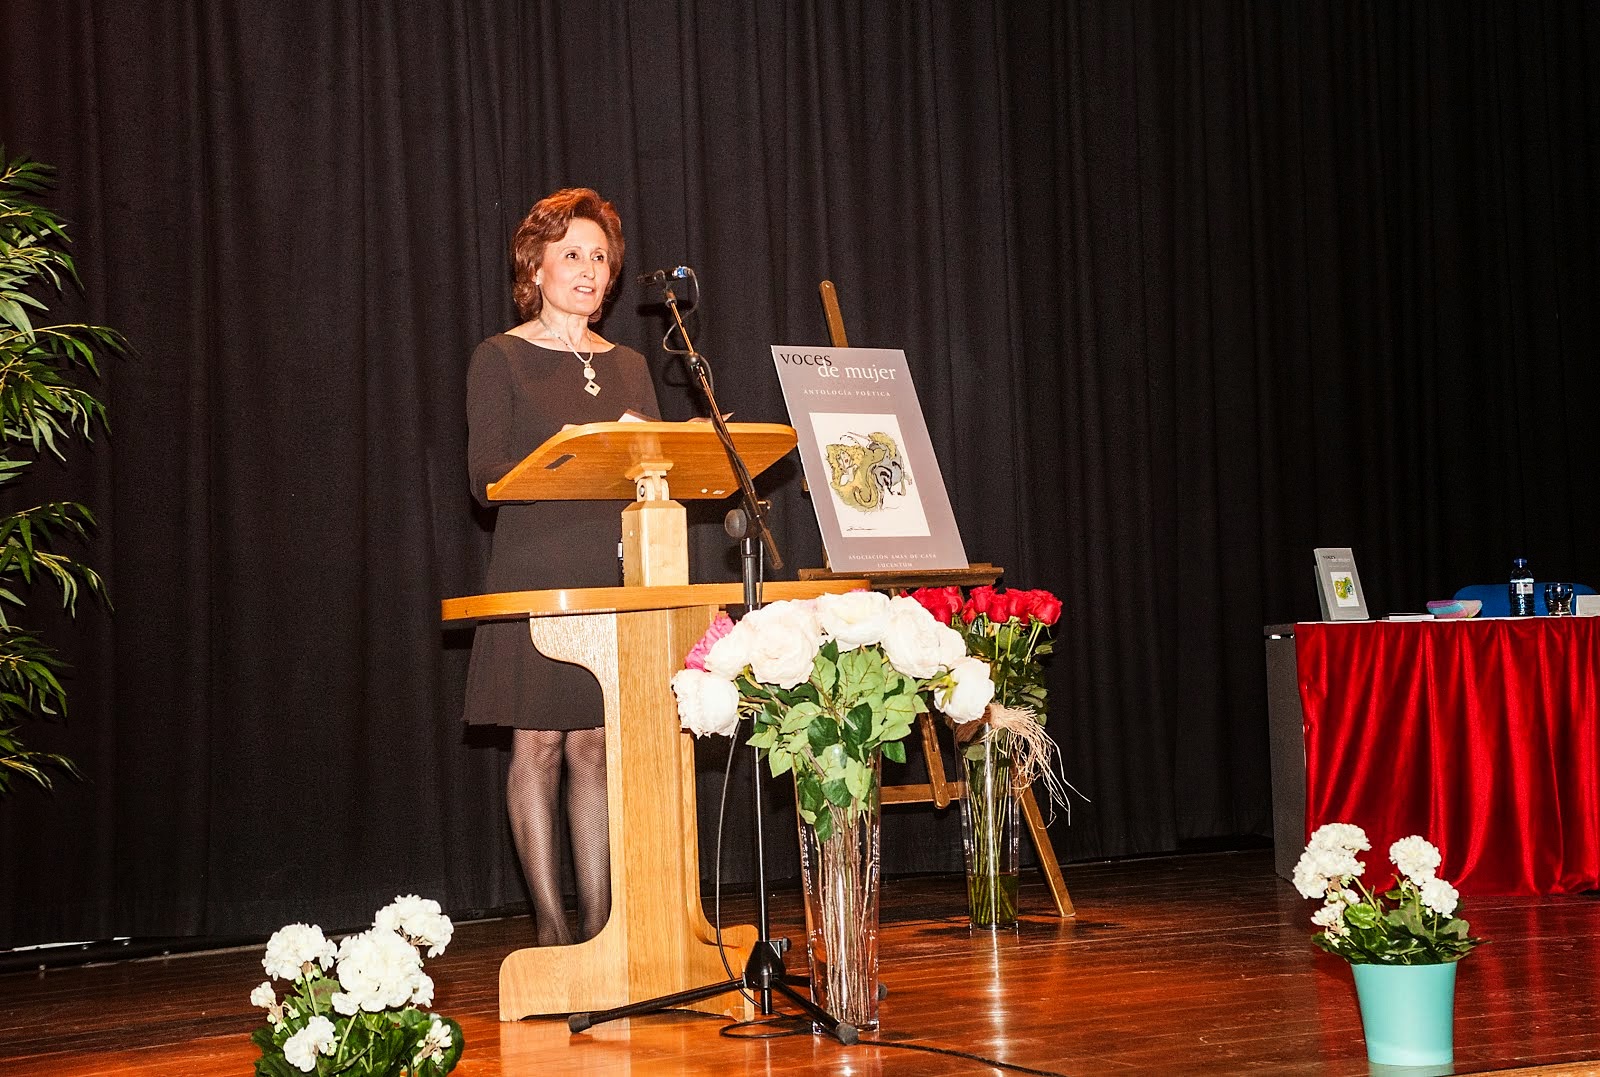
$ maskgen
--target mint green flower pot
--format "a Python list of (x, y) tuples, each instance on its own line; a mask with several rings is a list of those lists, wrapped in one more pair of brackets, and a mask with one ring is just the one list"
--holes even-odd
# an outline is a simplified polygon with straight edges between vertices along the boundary
[(1352, 964), (1369, 1060), (1377, 1064), (1403, 1066), (1443, 1066), (1453, 1062), (1453, 1012), (1457, 962), (1441, 964), (1402, 966), (1367, 964)]

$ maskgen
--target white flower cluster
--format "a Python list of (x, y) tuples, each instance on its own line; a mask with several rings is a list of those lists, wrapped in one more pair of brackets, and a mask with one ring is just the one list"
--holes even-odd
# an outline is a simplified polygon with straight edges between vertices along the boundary
[(442, 954), (453, 937), (453, 925), (437, 901), (412, 895), (396, 896), (395, 901), (377, 912), (374, 919), (374, 927), (397, 932), (419, 947), (427, 947), (426, 956), (431, 958)]
[(403, 936), (391, 929), (376, 927), (344, 939), (338, 950), (337, 978), (342, 990), (331, 995), (331, 1004), (338, 1013), (349, 1017), (359, 1010), (376, 1012), (413, 1003), (427, 1005), (432, 1002), (433, 982), (422, 970), (422, 958), (417, 949)]
[[(1348, 934), (1344, 919), (1345, 910), (1361, 900), (1360, 895), (1348, 887), (1352, 878), (1363, 874), (1364, 864), (1355, 858), (1356, 853), (1370, 848), (1369, 838), (1361, 828), (1350, 824), (1335, 823), (1322, 826), (1313, 835), (1294, 870), (1294, 885), (1305, 898), (1324, 899), (1324, 904), (1312, 917), (1313, 923), (1335, 936)], [(1394, 842), (1389, 849), (1389, 857), (1405, 878), (1416, 887), (1422, 904), (1440, 916), (1451, 916), (1459, 904), (1459, 893), (1452, 885), (1435, 875), (1443, 859), (1438, 848), (1420, 836), (1412, 835)]]
[(282, 1024), (284, 1019), (285, 1006), (279, 1003), (271, 981), (265, 981), (252, 991), (249, 1000), (252, 1005), (265, 1009), (270, 1023), (275, 1026)]
[(937, 703), (956, 722), (980, 719), (994, 691), (987, 663), (968, 657), (961, 634), (937, 621), (921, 604), (907, 597), (892, 598), (873, 591), (856, 591), (804, 600), (775, 602), (749, 613), (708, 649), (704, 670), (684, 669), (671, 680), (683, 727), (698, 736), (707, 734), (730, 735), (737, 729), (739, 696), (734, 681), (748, 669), (753, 681), (789, 690), (810, 679), (817, 655), (826, 642), (833, 641), (841, 653), (879, 644), (891, 665), (906, 676), (922, 680), (948, 675), (948, 684), (939, 685)]
[[(295, 981), (294, 989), (280, 1002), (270, 979), (250, 992), (250, 1004), (264, 1009), (276, 1036), (287, 1035), (280, 1049), (287, 1063), (308, 1074), (316, 1070), (320, 1055), (336, 1055), (352, 1017), (415, 1005), (428, 1006), (433, 1002), (434, 982), (423, 971), (422, 948), (432, 957), (443, 952), (453, 937), (453, 925), (436, 901), (405, 894), (377, 912), (370, 930), (345, 938), (336, 948), (319, 927), (296, 922), (277, 931), (268, 942), (263, 966), (271, 977)], [(452, 1027), (434, 1015), (423, 1040), (407, 1039), (417, 1046), (413, 1068), (423, 1060), (446, 1054), (452, 1047)], [(292, 1029), (308, 1006), (313, 1015), (299, 1030), (287, 1033), (285, 1023)], [(332, 1012), (325, 1015), (319, 999), (331, 990), (327, 1000)]]
[(1325, 903), (1311, 918), (1313, 923), (1335, 934), (1344, 934), (1348, 930), (1344, 922), (1343, 916), (1346, 905), (1342, 902)]
[(1440, 850), (1420, 836), (1412, 835), (1396, 841), (1389, 850), (1390, 857), (1396, 866), (1418, 889), (1421, 903), (1440, 916), (1451, 916), (1459, 903), (1459, 893), (1452, 885), (1435, 875), (1442, 861)]
[(295, 980), (319, 965), (324, 971), (331, 966), (335, 957), (335, 947), (325, 937), (320, 927), (301, 923), (286, 925), (273, 934), (268, 942), (262, 964), (267, 974), (274, 979)]
[(1437, 848), (1421, 836), (1413, 835), (1399, 840), (1392, 844), (1389, 851), (1390, 859), (1404, 875), (1419, 884), (1434, 877), (1442, 858)]
[(316, 1069), (317, 1053), (331, 1055), (335, 1053), (338, 1039), (334, 1025), (328, 1018), (319, 1015), (311, 1018), (304, 1028), (290, 1036), (284, 1043), (282, 1048), (285, 1059), (302, 1071), (309, 1073)]
[(429, 1058), (442, 1055), (450, 1049), (453, 1039), (450, 1027), (444, 1024), (438, 1017), (434, 1015), (429, 1030), (411, 1061), (413, 1071)]
[(1306, 898), (1323, 898), (1324, 904), (1312, 917), (1312, 922), (1334, 937), (1349, 934), (1344, 915), (1346, 910), (1360, 901), (1360, 895), (1348, 887), (1350, 880), (1364, 871), (1364, 864), (1355, 857), (1355, 853), (1370, 849), (1370, 842), (1362, 828), (1348, 824), (1336, 823), (1323, 825), (1313, 835), (1294, 872), (1294, 885)]
[(1349, 878), (1363, 874), (1364, 864), (1355, 858), (1355, 853), (1370, 849), (1370, 842), (1361, 828), (1348, 824), (1335, 823), (1322, 826), (1315, 832), (1295, 867), (1293, 881), (1297, 889), (1305, 898), (1326, 898), (1331, 890), (1337, 895), (1342, 892)]
[(1459, 892), (1448, 882), (1436, 877), (1431, 877), (1419, 883), (1420, 898), (1423, 904), (1439, 915), (1448, 917), (1453, 914), (1459, 902)]

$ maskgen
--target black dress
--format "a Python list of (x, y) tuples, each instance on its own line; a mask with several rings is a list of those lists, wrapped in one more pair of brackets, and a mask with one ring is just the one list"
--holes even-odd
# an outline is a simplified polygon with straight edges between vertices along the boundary
[[(618, 550), (622, 501), (487, 502), (484, 490), (565, 425), (616, 421), (629, 408), (654, 419), (660, 412), (644, 356), (623, 345), (594, 355), (593, 364), (601, 392), (593, 397), (584, 390), (583, 363), (569, 351), (547, 348), (505, 333), (482, 342), (472, 356), (467, 379), (468, 455), (472, 493), (482, 504), (499, 506), (484, 592), (620, 585)], [(467, 723), (551, 730), (593, 728), (603, 725), (603, 705), (598, 684), (586, 669), (546, 658), (534, 649), (526, 620), (482, 623), (477, 627), (470, 660), (464, 716)]]

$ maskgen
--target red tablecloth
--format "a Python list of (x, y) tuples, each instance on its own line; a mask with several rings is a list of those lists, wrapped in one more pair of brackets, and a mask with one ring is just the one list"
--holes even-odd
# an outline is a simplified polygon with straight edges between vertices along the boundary
[(1365, 828), (1374, 849), (1364, 855), (1369, 883), (1384, 884), (1393, 869), (1386, 856), (1393, 840), (1418, 833), (1439, 845), (1444, 858), (1439, 874), (1467, 894), (1548, 894), (1600, 889), (1600, 618), (1544, 618), (1297, 625), (1295, 631), (1306, 748), (1307, 834), (1325, 822), (1350, 822)]

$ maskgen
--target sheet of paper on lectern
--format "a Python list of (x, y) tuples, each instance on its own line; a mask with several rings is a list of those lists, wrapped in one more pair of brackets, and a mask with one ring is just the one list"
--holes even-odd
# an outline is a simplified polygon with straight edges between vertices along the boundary
[(903, 350), (773, 346), (772, 352), (791, 421), (797, 432), (802, 464), (832, 571), (854, 572), (965, 568), (969, 565)]

